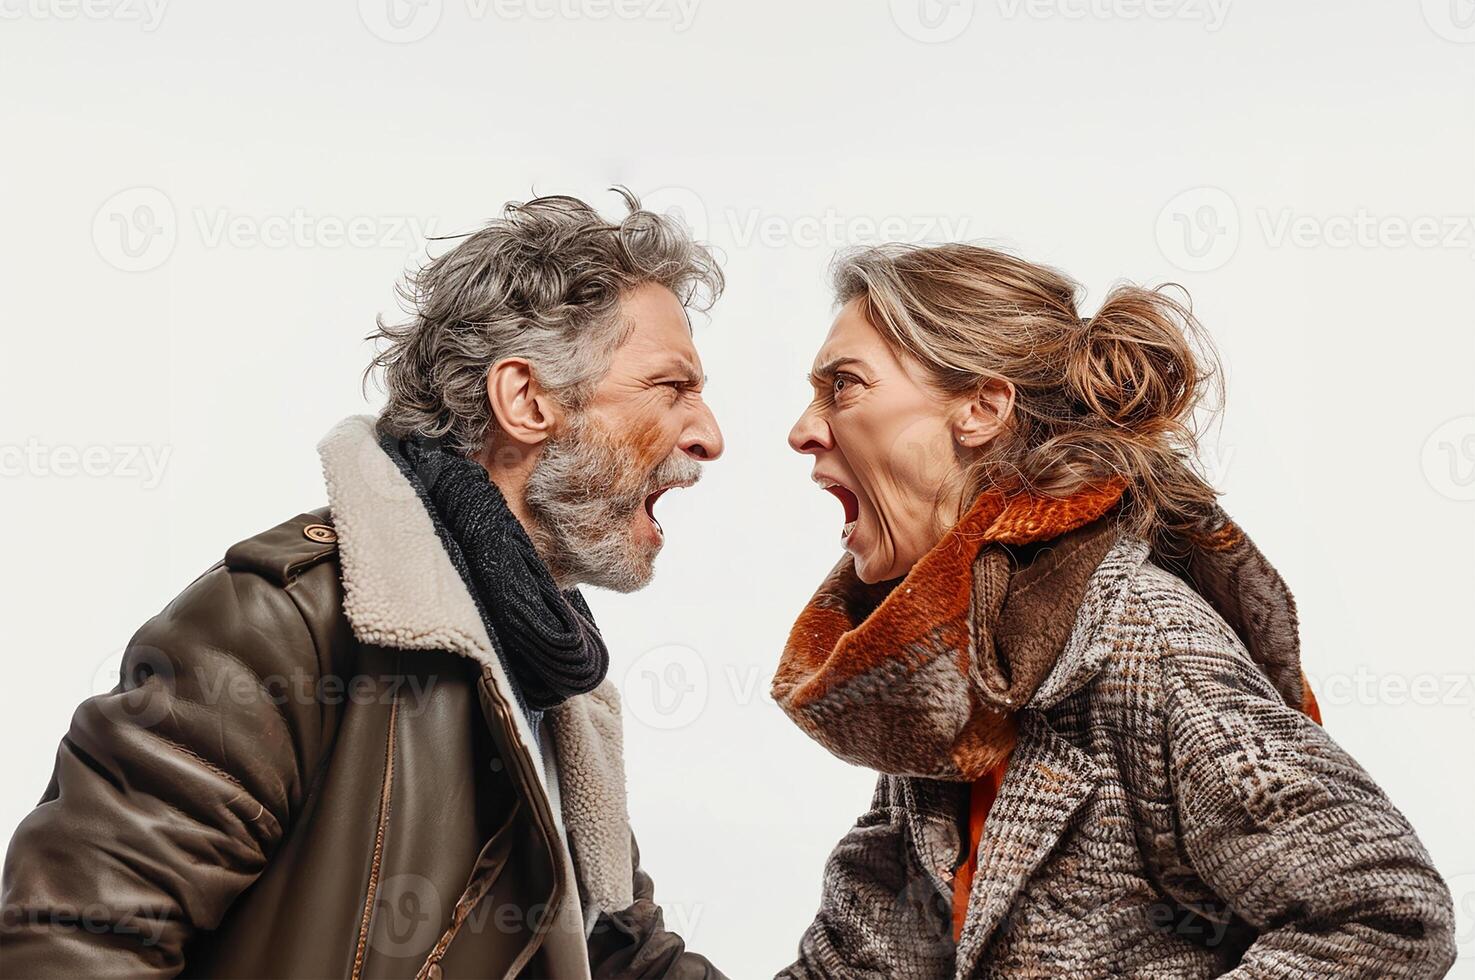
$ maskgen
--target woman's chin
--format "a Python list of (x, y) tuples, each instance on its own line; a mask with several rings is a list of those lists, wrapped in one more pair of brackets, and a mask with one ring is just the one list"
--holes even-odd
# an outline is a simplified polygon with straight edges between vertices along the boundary
[(852, 549), (851, 552), (857, 577), (864, 583), (870, 585), (885, 581), (895, 576), (889, 574), (889, 562), (879, 556), (863, 552), (859, 552)]

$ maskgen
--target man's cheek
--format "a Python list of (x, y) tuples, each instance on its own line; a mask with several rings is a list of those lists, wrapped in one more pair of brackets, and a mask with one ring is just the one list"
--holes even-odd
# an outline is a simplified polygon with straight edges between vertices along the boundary
[(640, 419), (632, 422), (632, 429), (629, 433), (627, 446), (630, 457), (643, 474), (647, 474), (665, 460), (675, 448), (675, 440), (664, 426), (660, 425), (657, 419)]

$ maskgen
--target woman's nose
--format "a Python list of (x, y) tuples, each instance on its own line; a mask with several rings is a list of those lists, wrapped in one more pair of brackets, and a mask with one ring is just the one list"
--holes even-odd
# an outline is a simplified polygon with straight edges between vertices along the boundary
[(792, 428), (788, 436), (788, 442), (792, 449), (800, 454), (813, 455), (825, 449), (832, 448), (832, 438), (828, 424), (811, 408), (803, 413)]

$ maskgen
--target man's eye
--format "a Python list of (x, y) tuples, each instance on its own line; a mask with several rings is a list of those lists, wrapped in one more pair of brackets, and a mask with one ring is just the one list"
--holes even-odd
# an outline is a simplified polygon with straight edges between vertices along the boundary
[(832, 382), (832, 393), (837, 396), (847, 389), (855, 384), (855, 379), (845, 375), (837, 375)]

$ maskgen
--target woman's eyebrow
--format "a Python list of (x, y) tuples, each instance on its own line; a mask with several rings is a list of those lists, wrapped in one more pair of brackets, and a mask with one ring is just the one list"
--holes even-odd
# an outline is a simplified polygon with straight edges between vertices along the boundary
[(811, 372), (811, 378), (815, 380), (825, 380), (830, 379), (843, 367), (857, 365), (867, 372), (871, 372), (870, 366), (862, 359), (851, 356), (841, 356), (832, 359), (824, 364), (815, 368)]

